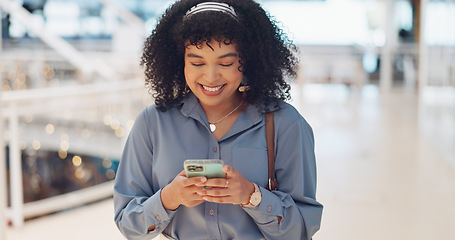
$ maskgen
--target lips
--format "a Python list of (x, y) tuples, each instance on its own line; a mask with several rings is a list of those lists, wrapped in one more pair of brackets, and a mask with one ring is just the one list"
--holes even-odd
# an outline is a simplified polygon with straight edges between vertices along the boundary
[(218, 95), (222, 93), (224, 88), (227, 85), (225, 84), (224, 84), (216, 86), (209, 86), (200, 84), (202, 91), (205, 95), (210, 96), (214, 96)]
[(203, 85), (201, 85), (204, 90), (211, 92), (215, 92), (220, 90), (224, 85), (217, 86), (215, 87), (211, 87)]

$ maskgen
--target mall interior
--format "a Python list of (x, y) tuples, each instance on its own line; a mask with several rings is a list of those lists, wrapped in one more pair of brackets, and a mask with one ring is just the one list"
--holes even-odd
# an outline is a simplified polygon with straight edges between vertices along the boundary
[[(300, 64), (297, 78), (291, 81), (291, 102), (314, 129), (318, 184), (316, 199), (324, 205), (321, 228), (314, 236), (313, 240), (444, 240), (455, 239), (455, 47), (455, 0), (257, 0), (268, 12), (299, 49)], [(113, 219), (113, 183), (123, 146), (138, 113), (145, 107), (154, 103), (152, 96), (145, 87), (143, 70), (139, 63), (143, 42), (156, 25), (157, 19), (173, 1), (167, 0), (0, 0), (0, 240), (45, 239), (125, 239), (116, 228)]]

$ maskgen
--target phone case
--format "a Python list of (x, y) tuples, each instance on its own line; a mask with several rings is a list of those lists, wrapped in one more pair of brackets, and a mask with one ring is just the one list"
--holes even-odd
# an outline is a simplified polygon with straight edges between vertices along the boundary
[(205, 176), (208, 178), (225, 178), (225, 173), (224, 173), (222, 168), (224, 164), (223, 160), (217, 159), (189, 159), (184, 161), (184, 167), (187, 177)]

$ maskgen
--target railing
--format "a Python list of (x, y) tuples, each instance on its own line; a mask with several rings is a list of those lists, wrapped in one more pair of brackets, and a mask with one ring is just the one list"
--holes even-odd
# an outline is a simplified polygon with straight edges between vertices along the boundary
[[(0, 65), (0, 240), (4, 240), (5, 216), (4, 208), (7, 204), (6, 189), (6, 171), (5, 144), (9, 144), (11, 205), (6, 214), (11, 219), (14, 226), (18, 227), (22, 226), (25, 218), (49, 213), (96, 200), (112, 194), (112, 181), (86, 189), (52, 198), (24, 204), (22, 181), (22, 171), (21, 146), (20, 131), (21, 127), (20, 118), (42, 114), (52, 119), (58, 119), (62, 117), (54, 113), (60, 109), (76, 109), (83, 111), (90, 108), (106, 106), (119, 107), (121, 112), (115, 132), (109, 139), (126, 136), (131, 120), (135, 115), (133, 103), (149, 101), (141, 80), (124, 82), (118, 82), (134, 68), (130, 66), (131, 62), (136, 64), (137, 60), (125, 61), (125, 56), (118, 56), (113, 59), (109, 53), (109, 60), (90, 57), (80, 52), (73, 46), (59, 37), (49, 33), (44, 27), (33, 20), (30, 13), (13, 0), (0, 0), (0, 10), (8, 13), (27, 27), (28, 31), (33, 33), (75, 67), (78, 73), (83, 75), (84, 80), (89, 81), (93, 80), (94, 73), (111, 82), (107, 83), (78, 86), (71, 86), (55, 88), (2, 92), (3, 85), (2, 78), (2, 65)], [(112, 0), (99, 0), (102, 4), (111, 9), (128, 25), (135, 31), (128, 39), (139, 39), (142, 43), (142, 38), (145, 33), (143, 21)], [(95, 154), (101, 150), (85, 144), (77, 143), (71, 147), (81, 152)], [(106, 148), (99, 154), (119, 155), (120, 147)], [(48, 140), (48, 149), (59, 149), (56, 143)], [(8, 122), (8, 138), (5, 142), (4, 124)], [(3, 59), (6, 54), (2, 50), (2, 40), (0, 36), (0, 50)], [(40, 78), (31, 78), (35, 80), (34, 84), (40, 83)], [(83, 116), (76, 120), (83, 122), (87, 120)], [(42, 62), (35, 59), (35, 63), (38, 67)], [(117, 145), (121, 145), (122, 141), (117, 141)], [(131, 44), (123, 43), (123, 45), (130, 46)], [(120, 57), (124, 61), (117, 61)], [(13, 54), (16, 60), (18, 55)], [(28, 51), (26, 55), (30, 55)]]
[[(95, 186), (69, 193), (24, 204), (23, 190), (21, 149), (23, 144), (30, 145), (31, 139), (42, 138), (52, 139), (52, 141), (43, 142), (43, 147), (57, 151), (61, 150), (61, 141), (54, 136), (48, 136), (43, 130), (37, 137), (26, 139), (29, 134), (20, 132), (27, 123), (19, 120), (26, 117), (43, 115), (51, 120), (66, 120), (62, 109), (83, 113), (72, 117), (72, 121), (82, 124), (87, 123), (98, 123), (107, 125), (102, 116), (108, 116), (112, 119), (117, 119), (118, 125), (116, 129), (122, 128), (122, 134), (118, 134), (113, 127), (109, 133), (99, 130), (99, 135), (103, 134), (103, 140), (97, 139), (97, 132), (91, 134), (94, 139), (81, 141), (72, 141), (71, 149), (82, 153), (87, 152), (101, 156), (107, 155), (119, 159), (123, 143), (131, 126), (131, 122), (143, 106), (151, 103), (151, 98), (144, 86), (143, 81), (139, 79), (132, 80), (113, 82), (105, 82), (93, 84), (39, 89), (12, 91), (3, 92), (0, 96), (0, 120), (6, 124), (8, 133), (0, 135), (0, 137), (4, 137), (9, 147), (10, 174), (11, 206), (6, 212), (7, 217), (11, 219), (13, 226), (18, 227), (23, 225), (24, 219), (47, 214), (91, 202), (111, 196), (113, 191), (113, 182), (109, 181)], [(6, 164), (0, 156), (0, 163), (3, 168)], [(2, 176), (0, 184), (7, 185), (3, 182), (7, 180)], [(87, 114), (95, 109), (96, 114)]]

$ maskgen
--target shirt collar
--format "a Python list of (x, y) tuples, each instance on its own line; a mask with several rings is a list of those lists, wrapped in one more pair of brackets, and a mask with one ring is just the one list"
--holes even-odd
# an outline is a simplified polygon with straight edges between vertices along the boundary
[(207, 122), (207, 118), (204, 111), (199, 103), (198, 99), (194, 94), (190, 92), (188, 96), (182, 100), (182, 106), (180, 110), (182, 114), (186, 117), (191, 117), (199, 121), (204, 124)]

